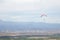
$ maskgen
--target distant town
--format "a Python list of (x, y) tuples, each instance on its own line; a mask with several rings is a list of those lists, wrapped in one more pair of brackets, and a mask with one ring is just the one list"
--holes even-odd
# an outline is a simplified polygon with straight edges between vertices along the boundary
[(31, 31), (22, 31), (10, 32), (8, 31), (4, 32), (0, 32), (0, 36), (14, 36), (25, 35), (49, 35), (56, 34), (60, 34), (60, 32), (59, 31), (55, 32), (56, 31), (52, 32), (54, 31), (48, 32), (49, 31), (44, 31), (34, 30), (36, 31), (33, 30)]

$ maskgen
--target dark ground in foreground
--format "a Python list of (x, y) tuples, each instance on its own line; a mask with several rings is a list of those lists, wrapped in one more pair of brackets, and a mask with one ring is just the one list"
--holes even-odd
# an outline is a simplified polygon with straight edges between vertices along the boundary
[(46, 37), (44, 36), (39, 36), (41, 37), (37, 36), (39, 37), (33, 36), (13, 36), (15, 37), (9, 36), (2, 36), (1, 35), (0, 40), (60, 40), (60, 34), (56, 34), (54, 35), (46, 35)]

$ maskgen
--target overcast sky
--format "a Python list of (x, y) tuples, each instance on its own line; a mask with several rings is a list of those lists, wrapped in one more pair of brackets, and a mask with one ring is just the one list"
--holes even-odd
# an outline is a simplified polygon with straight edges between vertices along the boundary
[[(54, 23), (60, 23), (60, 0), (0, 0), (0, 19), (4, 21), (9, 21), (22, 22), (41, 22)], [(44, 21), (40, 16), (42, 13), (47, 14), (47, 18), (46, 16)]]

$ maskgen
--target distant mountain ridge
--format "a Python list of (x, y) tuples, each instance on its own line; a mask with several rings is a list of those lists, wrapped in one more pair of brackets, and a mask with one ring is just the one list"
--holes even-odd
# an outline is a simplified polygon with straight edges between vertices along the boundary
[(55, 30), (60, 30), (60, 24), (55, 24), (57, 23), (54, 24), (48, 23), (36, 22), (12, 22), (0, 21), (0, 31), (7, 31), (5, 30), (13, 31), (17, 31), (21, 30), (19, 31), (28, 30), (47, 30), (45, 31), (52, 30), (50, 31)]

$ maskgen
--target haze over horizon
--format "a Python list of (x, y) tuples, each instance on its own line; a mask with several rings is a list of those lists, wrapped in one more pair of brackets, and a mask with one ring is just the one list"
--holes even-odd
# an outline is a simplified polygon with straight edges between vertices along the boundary
[[(60, 0), (0, 0), (0, 19), (4, 21), (8, 21), (17, 22), (39, 22), (52, 23), (59, 23), (60, 25)], [(45, 21), (41, 19), (40, 15), (43, 13), (48, 15), (47, 16), (45, 19)]]

